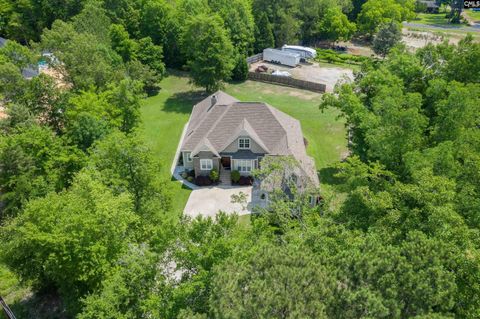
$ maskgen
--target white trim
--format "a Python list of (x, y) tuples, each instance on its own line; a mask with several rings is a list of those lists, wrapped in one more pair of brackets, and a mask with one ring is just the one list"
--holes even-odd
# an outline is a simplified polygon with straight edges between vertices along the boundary
[(186, 161), (187, 163), (191, 163), (193, 160), (191, 156), (191, 152), (184, 152), (184, 153), (186, 157)]
[(200, 159), (200, 169), (204, 171), (211, 170), (213, 169), (213, 163), (212, 159)]
[[(251, 147), (251, 139), (247, 137), (239, 137), (238, 140), (238, 149), (244, 150), (252, 148)], [(243, 141), (244, 147), (241, 147), (240, 144), (241, 139)], [(246, 141), (248, 141), (248, 147), (245, 147)]]
[[(251, 172), (254, 168), (254, 160), (248, 159), (236, 159), (235, 162), (237, 170), (242, 173), (251, 173)], [(249, 167), (249, 171), (248, 169)], [(242, 169), (243, 168), (245, 169)]]
[(315, 206), (316, 202), (316, 197), (312, 195), (309, 195), (309, 201), (311, 206)]

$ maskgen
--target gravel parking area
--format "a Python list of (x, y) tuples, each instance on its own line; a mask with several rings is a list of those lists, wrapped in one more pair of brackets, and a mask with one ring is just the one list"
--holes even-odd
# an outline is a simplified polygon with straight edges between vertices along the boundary
[(289, 71), (293, 78), (313, 82), (326, 84), (327, 88), (327, 92), (332, 92), (335, 85), (338, 81), (353, 81), (353, 70), (346, 68), (320, 65), (319, 63), (306, 64), (302, 64), (294, 68), (282, 65), (274, 64), (262, 61), (251, 64), (250, 71), (254, 71), (259, 65), (265, 65), (271, 70)]

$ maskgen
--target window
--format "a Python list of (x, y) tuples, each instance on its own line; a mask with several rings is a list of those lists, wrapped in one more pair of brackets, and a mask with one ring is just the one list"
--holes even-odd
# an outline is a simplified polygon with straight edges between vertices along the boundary
[(212, 170), (213, 166), (212, 160), (210, 159), (200, 159), (200, 166), (201, 170)]
[(188, 162), (192, 162), (191, 153), (189, 152), (184, 154), (186, 154), (186, 161)]
[(238, 142), (239, 144), (239, 149), (250, 149), (250, 139), (248, 138), (239, 138)]
[(251, 172), (252, 168), (252, 160), (236, 160), (236, 163), (238, 171), (246, 173)]

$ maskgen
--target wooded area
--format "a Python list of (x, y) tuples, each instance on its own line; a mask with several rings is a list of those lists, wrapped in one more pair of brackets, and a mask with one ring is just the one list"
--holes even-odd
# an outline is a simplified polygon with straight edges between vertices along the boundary
[[(324, 171), (319, 178), (335, 191), (318, 206), (311, 206), (306, 197), (276, 192), (268, 208), (258, 210), (247, 225), (221, 212), (214, 218), (180, 219), (166, 177), (159, 172), (162, 165), (144, 143), (139, 109), (143, 98), (161, 91), (160, 80), (168, 75), (167, 67), (187, 70), (193, 84), (214, 92), (225, 81), (246, 79), (246, 56), (268, 47), (288, 43), (348, 39), (355, 33), (375, 41), (375, 36), (389, 43), (398, 23), (412, 15), (415, 2), (408, 0), (314, 0), (175, 0), (33, 1), (2, 0), (0, 4), (0, 35), (10, 39), (0, 50), (0, 96), (8, 117), (0, 120), (0, 187), (3, 206), (0, 222), (0, 261), (40, 298), (58, 300), (57, 313), (48, 313), (47, 318), (480, 318), (480, 62), (480, 45), (468, 36), (458, 44), (428, 45), (412, 53), (399, 44), (381, 52), (385, 59), (365, 59), (354, 81), (337, 87), (334, 94), (324, 94), (318, 112), (332, 107), (340, 110), (350, 133), (349, 157)], [(55, 78), (43, 73), (29, 80), (22, 77), (22, 69), (43, 59), (59, 76)], [(46, 50), (54, 56), (41, 56)]]

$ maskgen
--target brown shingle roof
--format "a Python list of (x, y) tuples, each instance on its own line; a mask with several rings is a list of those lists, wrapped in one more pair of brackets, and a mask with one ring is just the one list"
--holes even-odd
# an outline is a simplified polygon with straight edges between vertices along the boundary
[(241, 132), (245, 132), (257, 142), (270, 155), (293, 155), (312, 182), (318, 187), (319, 183), (313, 159), (307, 155), (300, 123), (299, 121), (271, 106), (265, 103), (257, 102), (240, 102), (222, 91), (218, 91), (195, 105), (192, 112), (184, 141), (181, 150), (197, 151), (207, 144), (209, 148), (213, 148), (217, 154), (223, 151)]

